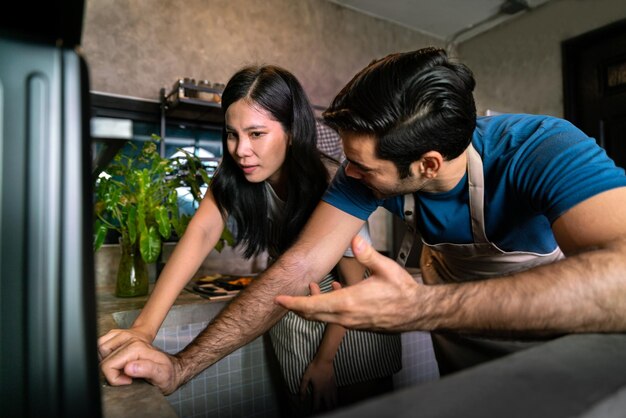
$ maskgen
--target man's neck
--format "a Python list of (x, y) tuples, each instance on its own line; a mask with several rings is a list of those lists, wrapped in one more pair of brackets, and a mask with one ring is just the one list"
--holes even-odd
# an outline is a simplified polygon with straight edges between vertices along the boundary
[(423, 190), (433, 193), (440, 193), (450, 191), (461, 181), (465, 174), (467, 169), (467, 149), (462, 154), (453, 160), (445, 161), (442, 167), (435, 178), (429, 186), (424, 188)]

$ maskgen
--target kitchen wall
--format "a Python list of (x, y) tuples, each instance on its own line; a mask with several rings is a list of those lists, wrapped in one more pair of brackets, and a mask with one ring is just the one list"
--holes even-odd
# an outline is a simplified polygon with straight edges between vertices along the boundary
[(345, 9), (324, 0), (112, 0), (86, 0), (85, 20), (82, 43), (83, 54), (90, 66), (92, 90), (156, 99), (160, 87), (170, 87), (178, 77), (190, 77), (224, 83), (241, 66), (252, 63), (269, 63), (281, 65), (294, 73), (301, 81), (314, 104), (326, 106), (343, 85), (360, 69), (374, 59), (392, 52), (415, 49), (426, 45), (442, 45), (439, 41), (393, 24)]
[(552, 0), (546, 4), (508, 23), (462, 43), (457, 49), (459, 57), (474, 71), (477, 82), (476, 97), (479, 113), (484, 113), (486, 109), (504, 112), (517, 112), (545, 114), (563, 117), (563, 93), (561, 59), (561, 42), (565, 40), (626, 18), (626, 0)]
[[(275, 63), (286, 67), (299, 77), (314, 104), (326, 106), (337, 91), (361, 68), (373, 59), (391, 52), (414, 49), (428, 45), (443, 46), (443, 42), (387, 22), (344, 9), (324, 0), (269, 0), (262, 2), (250, 0), (187, 0), (183, 2), (171, 0), (87, 0), (82, 48), (89, 65), (93, 90), (156, 99), (160, 87), (170, 87), (177, 78), (185, 76), (223, 82), (238, 68), (248, 63)], [(546, 4), (507, 23), (460, 44), (456, 50), (456, 56), (471, 67), (477, 79), (476, 99), (480, 114), (488, 110), (563, 115), (561, 52), (561, 41), (626, 18), (626, 0), (552, 0)]]

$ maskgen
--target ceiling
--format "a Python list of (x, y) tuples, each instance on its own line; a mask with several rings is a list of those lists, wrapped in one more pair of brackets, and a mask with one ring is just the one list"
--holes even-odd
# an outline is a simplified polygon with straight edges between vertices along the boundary
[(528, 13), (550, 0), (384, 0), (327, 0), (334, 3), (377, 18), (383, 19), (447, 42), (459, 42), (464, 41), (495, 26), (510, 20), (522, 14)]

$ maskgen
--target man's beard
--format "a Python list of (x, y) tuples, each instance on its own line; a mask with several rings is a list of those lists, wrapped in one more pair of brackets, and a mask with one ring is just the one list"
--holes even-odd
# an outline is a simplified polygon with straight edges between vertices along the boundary
[(365, 184), (372, 192), (375, 198), (379, 200), (386, 199), (396, 196), (416, 193), (421, 191), (432, 179), (428, 179), (423, 181), (421, 185), (416, 189), (409, 186), (401, 187), (405, 184), (399, 183), (396, 188), (382, 190), (371, 186), (367, 184)]

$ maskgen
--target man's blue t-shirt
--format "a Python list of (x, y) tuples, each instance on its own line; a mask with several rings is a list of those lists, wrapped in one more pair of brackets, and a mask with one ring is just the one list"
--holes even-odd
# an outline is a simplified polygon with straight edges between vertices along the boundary
[[(550, 226), (562, 214), (577, 204), (601, 192), (626, 185), (624, 170), (616, 166), (597, 143), (567, 121), (555, 117), (515, 114), (486, 117), (479, 117), (471, 142), (482, 159), (485, 183), (484, 206), (487, 238), (504, 251), (524, 251), (544, 254), (553, 251), (557, 245)], [(417, 225), (424, 241), (429, 244), (449, 243), (468, 244), (473, 242), (469, 209), (468, 174), (451, 190), (444, 193), (419, 192), (415, 194)], [(375, 198), (370, 190), (358, 181), (346, 175), (342, 166), (322, 199), (328, 203), (365, 221), (379, 205), (403, 218), (403, 195), (381, 200)]]

